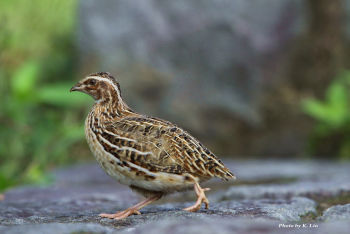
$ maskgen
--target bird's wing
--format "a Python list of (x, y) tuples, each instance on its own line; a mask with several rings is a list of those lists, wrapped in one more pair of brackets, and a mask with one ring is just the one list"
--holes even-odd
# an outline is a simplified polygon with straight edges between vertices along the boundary
[(205, 178), (218, 177), (227, 180), (235, 177), (223, 164), (219, 159), (196, 139), (188, 133), (170, 122), (155, 118), (143, 117), (137, 117), (127, 117), (112, 123), (106, 124), (102, 137), (116, 147), (109, 149), (116, 152), (121, 159), (128, 161), (153, 172), (164, 172), (176, 174), (190, 173), (196, 176)]

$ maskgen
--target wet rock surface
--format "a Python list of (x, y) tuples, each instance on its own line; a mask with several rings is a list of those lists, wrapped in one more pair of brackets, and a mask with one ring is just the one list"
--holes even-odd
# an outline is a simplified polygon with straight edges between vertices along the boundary
[(5, 194), (5, 199), (0, 202), (0, 233), (41, 233), (45, 232), (56, 233), (88, 232), (97, 233), (191, 233), (195, 232), (208, 233), (284, 233), (289, 231), (316, 233), (347, 233), (350, 227), (349, 221), (350, 213), (350, 165), (330, 162), (313, 162), (309, 161), (291, 162), (269, 161), (231, 161), (226, 163), (237, 176), (238, 180), (227, 183), (215, 180), (203, 185), (213, 188), (208, 193), (208, 197), (211, 202), (209, 210), (202, 209), (196, 213), (185, 212), (181, 209), (192, 204), (195, 200), (194, 191), (189, 191), (172, 195), (141, 210), (142, 215), (132, 216), (123, 220), (113, 220), (98, 218), (100, 212), (109, 213), (124, 209), (136, 203), (140, 198), (127, 187), (119, 184), (110, 178), (95, 164), (80, 165), (58, 170), (53, 172), (54, 184), (43, 187), (20, 187), (9, 190)]

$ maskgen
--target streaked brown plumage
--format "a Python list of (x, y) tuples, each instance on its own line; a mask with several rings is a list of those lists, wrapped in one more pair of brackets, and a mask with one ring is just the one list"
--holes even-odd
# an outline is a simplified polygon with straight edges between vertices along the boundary
[(181, 191), (193, 186), (198, 197), (196, 204), (184, 210), (197, 211), (204, 202), (207, 209), (209, 203), (204, 193), (207, 189), (203, 189), (199, 186), (199, 182), (205, 181), (213, 177), (217, 177), (226, 180), (234, 178), (234, 176), (215, 155), (190, 134), (168, 121), (139, 114), (130, 109), (122, 99), (119, 84), (109, 73), (99, 72), (88, 76), (74, 86), (70, 91), (80, 91), (88, 94), (95, 99), (95, 103), (85, 122), (85, 133), (90, 148), (98, 162), (105, 171), (121, 183), (128, 185), (135, 191), (144, 195), (148, 199), (124, 211), (113, 214), (103, 214), (99, 216), (117, 219), (121, 219), (133, 214), (140, 214), (138, 210), (166, 194), (176, 191)]

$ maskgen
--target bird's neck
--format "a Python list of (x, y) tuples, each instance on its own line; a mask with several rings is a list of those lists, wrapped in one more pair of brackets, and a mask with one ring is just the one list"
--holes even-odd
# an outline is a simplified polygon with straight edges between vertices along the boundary
[(112, 119), (121, 118), (129, 115), (135, 112), (122, 100), (120, 96), (114, 95), (108, 95), (97, 101), (96, 102), (94, 106), (93, 111), (97, 114), (98, 112), (102, 116), (107, 119)]

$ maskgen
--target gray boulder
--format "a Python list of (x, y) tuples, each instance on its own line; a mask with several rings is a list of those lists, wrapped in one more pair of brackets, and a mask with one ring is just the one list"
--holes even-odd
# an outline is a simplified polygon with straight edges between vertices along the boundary
[(80, 2), (80, 17), (78, 31), (78, 40), (82, 58), (88, 65), (95, 61), (97, 69), (119, 73), (123, 89), (131, 91), (124, 96), (140, 111), (160, 114), (164, 116), (174, 116), (181, 121), (184, 113), (193, 112), (193, 116), (187, 116), (187, 125), (196, 130), (204, 126), (197, 122), (203, 112), (214, 109), (221, 110), (240, 117), (254, 124), (259, 120), (257, 104), (263, 83), (269, 83), (263, 75), (268, 72), (270, 64), (278, 61), (278, 56), (273, 56), (291, 41), (303, 28), (303, 3), (299, 0), (273, 0), (268, 3), (264, 1), (226, 0), (206, 0), (202, 1), (190, 0), (168, 1), (158, 0), (113, 1), (105, 0), (88, 0)]

